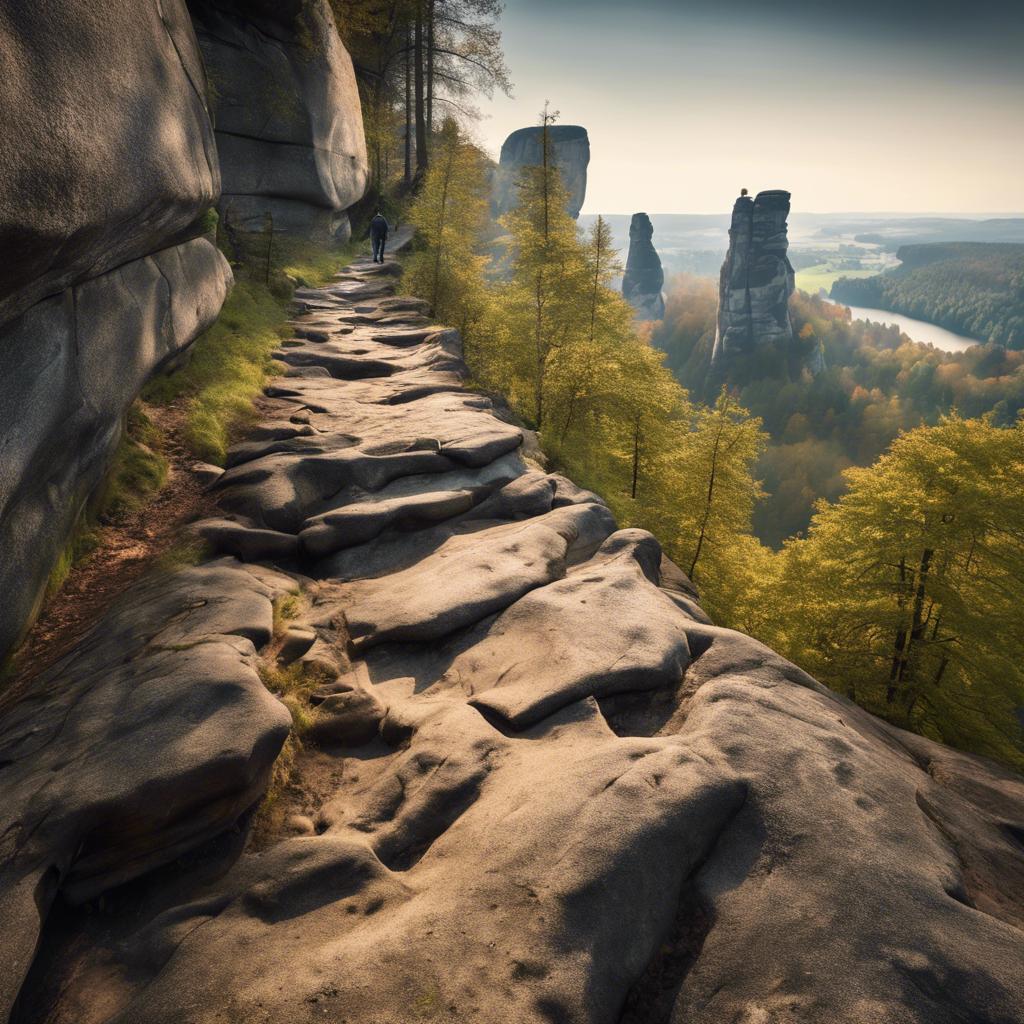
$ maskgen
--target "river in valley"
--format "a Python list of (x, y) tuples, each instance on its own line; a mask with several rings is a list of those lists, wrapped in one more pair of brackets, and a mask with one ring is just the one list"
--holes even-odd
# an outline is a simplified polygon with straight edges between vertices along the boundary
[(852, 306), (848, 306), (854, 319), (867, 320), (878, 323), (895, 325), (912, 340), (932, 345), (939, 349), (949, 352), (961, 352), (979, 343), (978, 341), (955, 333), (933, 324), (896, 313), (878, 309)]

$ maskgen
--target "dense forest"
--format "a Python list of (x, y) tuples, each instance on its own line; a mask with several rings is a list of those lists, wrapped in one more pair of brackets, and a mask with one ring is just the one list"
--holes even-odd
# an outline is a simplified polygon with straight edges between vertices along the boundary
[[(861, 704), (897, 724), (1016, 765), (1024, 765), (1018, 710), (1024, 688), (1024, 639), (1016, 611), (1024, 597), (1024, 516), (1018, 498), (1024, 479), (1024, 429), (1015, 419), (1024, 398), (1024, 356), (989, 347), (952, 357), (909, 342), (894, 329), (850, 322), (848, 310), (819, 299), (797, 296), (793, 313), (801, 348), (823, 347), (831, 368), (816, 378), (754, 378), (737, 389), (706, 394), (706, 365), (716, 304), (712, 282), (684, 276), (674, 283), (665, 322), (648, 337), (636, 331), (629, 306), (610, 285), (622, 271), (607, 225), (600, 216), (585, 235), (565, 212), (565, 192), (552, 163), (522, 171), (518, 206), (501, 224), (508, 250), (496, 273), (488, 213), (488, 161), (450, 118), (436, 135), (434, 155), (409, 213), (420, 242), (407, 261), (408, 284), (431, 302), (439, 319), (460, 327), (476, 386), (503, 395), (539, 439), (549, 463), (606, 498), (621, 525), (649, 528), (698, 587), (714, 620), (759, 637)], [(831, 490), (837, 501), (818, 500), (806, 532), (775, 551), (754, 536), (754, 516), (773, 482), (781, 495), (774, 503), (804, 525), (815, 498)], [(466, 258), (466, 238), (478, 239), (473, 255)]]
[[(900, 433), (954, 410), (969, 418), (990, 414), (995, 425), (1012, 426), (1024, 404), (1024, 354), (995, 346), (976, 346), (960, 353), (948, 353), (908, 340), (897, 327), (852, 319), (846, 307), (798, 292), (791, 298), (791, 315), (801, 351), (821, 344), (826, 367), (823, 373), (790, 375), (788, 361), (770, 354), (733, 381), (739, 402), (762, 420), (769, 440), (756, 469), (767, 495), (754, 512), (755, 533), (764, 542), (777, 548), (788, 537), (805, 531), (818, 498), (836, 499), (845, 489), (844, 469), (872, 464)], [(666, 353), (666, 364), (690, 393), (710, 401), (708, 369), (714, 333), (717, 289), (710, 279), (679, 275), (670, 282), (665, 320), (656, 325), (651, 341)]]
[(889, 310), (924, 320), (982, 341), (1017, 349), (1024, 348), (1024, 244), (952, 243), (902, 246), (897, 253), (902, 265), (879, 276), (857, 279), (841, 277), (831, 288), (831, 298), (854, 305)]

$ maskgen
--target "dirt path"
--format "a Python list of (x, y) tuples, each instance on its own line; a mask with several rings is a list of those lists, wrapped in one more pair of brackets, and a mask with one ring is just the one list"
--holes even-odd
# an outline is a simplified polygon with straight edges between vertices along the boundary
[(117, 521), (95, 527), (99, 543), (93, 551), (73, 567), (63, 586), (47, 603), (15, 656), (13, 674), (0, 697), (0, 712), (13, 704), (33, 678), (73, 648), (110, 606), (114, 598), (138, 579), (153, 563), (172, 548), (183, 525), (210, 512), (212, 505), (190, 468), (198, 460), (181, 442), (187, 398), (163, 407), (146, 408), (147, 415), (165, 436), (161, 450), (169, 464), (167, 482), (145, 506), (118, 516)]
[[(14, 655), (13, 670), (6, 683), (0, 679), (0, 714), (16, 702), (31, 680), (72, 649), (105, 612), (115, 598), (175, 545), (181, 526), (213, 513), (214, 506), (190, 469), (198, 461), (181, 440), (186, 418), (187, 396), (164, 407), (147, 407), (146, 414), (165, 436), (161, 451), (169, 462), (168, 480), (158, 493), (141, 508), (119, 516), (116, 521), (95, 527), (98, 543), (95, 549), (73, 567), (61, 589), (47, 600), (37, 620)], [(386, 249), (393, 254), (408, 244), (413, 234), (412, 226), (405, 225), (393, 232)]]

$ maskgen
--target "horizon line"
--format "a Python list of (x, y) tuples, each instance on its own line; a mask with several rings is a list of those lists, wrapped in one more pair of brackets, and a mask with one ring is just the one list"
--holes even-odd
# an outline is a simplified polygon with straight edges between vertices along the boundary
[[(953, 210), (942, 211), (930, 210), (921, 211), (901, 210), (813, 210), (795, 209), (791, 207), (790, 214), (825, 216), (878, 216), (893, 217), (898, 216), (912, 218), (943, 217), (989, 219), (1024, 219), (1024, 211), (975, 211)], [(579, 216), (631, 216), (637, 212), (644, 212), (651, 216), (727, 216), (732, 212), (728, 210), (710, 211), (669, 211), (633, 210), (625, 211), (589, 210), (583, 209)]]

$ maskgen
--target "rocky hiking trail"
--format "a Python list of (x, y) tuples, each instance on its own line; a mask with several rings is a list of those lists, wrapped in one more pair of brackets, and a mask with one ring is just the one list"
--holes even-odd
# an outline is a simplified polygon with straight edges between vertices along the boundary
[[(1024, 780), (988, 763), (885, 726), (749, 637), (710, 624), (686, 579), (645, 531), (619, 530), (601, 499), (542, 467), (532, 438), (492, 399), (465, 389), (459, 334), (433, 323), (423, 302), (397, 295), (400, 265), (358, 260), (329, 287), (296, 293), (300, 311), (279, 357), (290, 369), (267, 389), (262, 422), (231, 451), (228, 468), (207, 492), (219, 512), (189, 527), (215, 551), (204, 565), (148, 574), (126, 591), (75, 648), (39, 675), (0, 721), (0, 1017), (19, 1022), (166, 1024), (189, 1022), (555, 1022), (1024, 1021)], [(307, 728), (299, 751), (290, 742), (291, 777), (252, 843), (248, 827), (292, 728), (292, 715), (272, 689), (286, 696)]]

